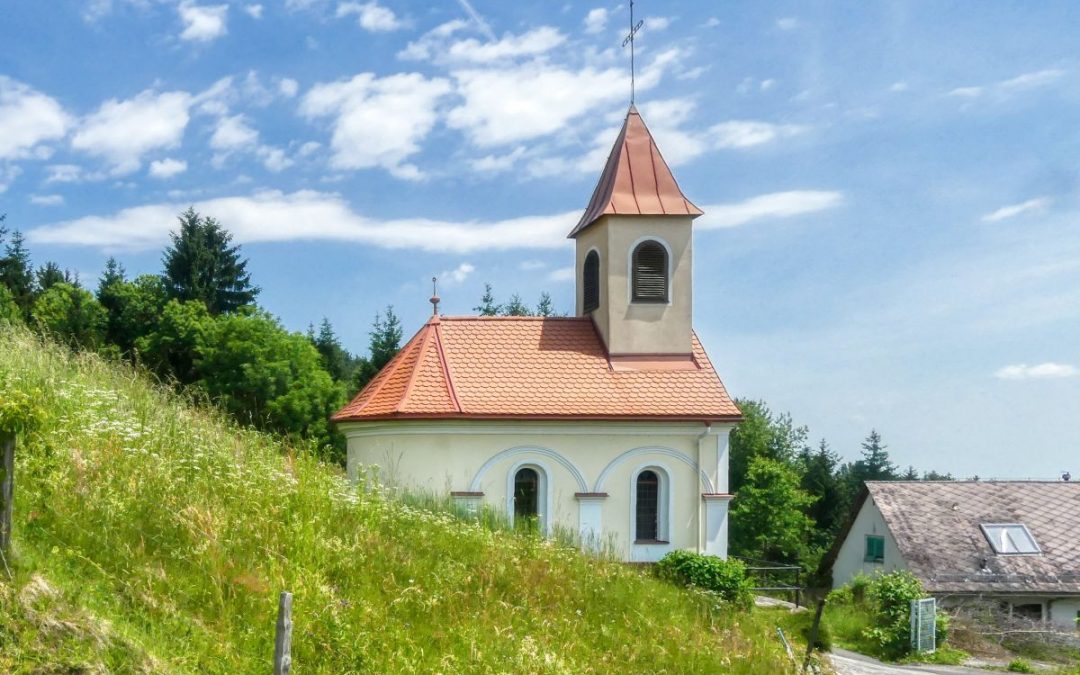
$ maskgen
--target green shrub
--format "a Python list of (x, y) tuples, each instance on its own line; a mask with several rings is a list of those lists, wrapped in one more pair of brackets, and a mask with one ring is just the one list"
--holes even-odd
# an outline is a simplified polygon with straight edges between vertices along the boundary
[(1021, 658), (1017, 658), (1010, 662), (1007, 667), (1007, 672), (1026, 673), (1031, 673), (1035, 672), (1033, 666), (1027, 661)]
[(669, 581), (683, 585), (696, 587), (716, 593), (726, 602), (747, 607), (752, 603), (751, 583), (746, 574), (745, 566), (739, 560), (727, 559), (680, 550), (669, 552), (657, 565), (656, 570), (659, 576)]
[(912, 573), (905, 571), (898, 571), (875, 578), (869, 587), (869, 597), (874, 606), (874, 626), (865, 630), (865, 637), (880, 646), (882, 656), (895, 660), (910, 652), (910, 602), (925, 597), (920, 582)]

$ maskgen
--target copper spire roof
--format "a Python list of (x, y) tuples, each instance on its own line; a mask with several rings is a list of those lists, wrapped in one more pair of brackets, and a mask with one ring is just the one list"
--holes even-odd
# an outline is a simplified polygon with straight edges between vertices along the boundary
[(620, 369), (611, 363), (591, 318), (487, 317), (433, 317), (351, 402), (331, 417), (334, 422), (397, 419), (575, 419), (698, 421), (737, 421), (741, 416), (695, 335), (692, 344), (692, 362), (687, 369)]
[(611, 152), (589, 204), (578, 224), (568, 236), (572, 238), (602, 216), (611, 214), (634, 215), (688, 215), (694, 217), (704, 214), (682, 192), (637, 109), (631, 104), (621, 131)]

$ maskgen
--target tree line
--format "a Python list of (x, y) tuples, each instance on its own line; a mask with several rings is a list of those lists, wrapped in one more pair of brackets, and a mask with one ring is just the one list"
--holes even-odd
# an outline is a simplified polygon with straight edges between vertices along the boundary
[(734, 555), (764, 560), (802, 565), (808, 571), (814, 571), (850, 515), (853, 504), (865, 481), (916, 480), (954, 480), (951, 475), (930, 471), (920, 474), (912, 465), (903, 471), (893, 462), (882, 437), (876, 430), (871, 430), (862, 443), (859, 460), (844, 462), (823, 438), (815, 447), (810, 445), (808, 427), (795, 425), (790, 415), (773, 413), (763, 401), (739, 399), (737, 403), (745, 419), (731, 432), (729, 450), (730, 491), (734, 494), (730, 522), (730, 551)]
[(204, 396), (245, 424), (312, 443), (325, 457), (340, 462), (344, 459), (344, 441), (330, 426), (328, 417), (359, 390), (399, 351), (402, 328), (391, 306), (375, 316), (367, 356), (352, 355), (342, 346), (329, 321), (324, 318), (317, 334), (312, 326), (306, 335), (286, 330), (278, 319), (257, 305), (259, 288), (253, 283), (240, 249), (220, 222), (189, 209), (182, 214), (162, 256), (162, 272), (128, 277), (120, 262), (110, 257), (93, 293), (84, 288), (78, 276), (49, 261), (35, 269), (21, 232), (8, 230), (0, 215), (0, 319), (22, 322), (76, 348), (93, 350), (109, 358), (126, 360), (181, 389)]

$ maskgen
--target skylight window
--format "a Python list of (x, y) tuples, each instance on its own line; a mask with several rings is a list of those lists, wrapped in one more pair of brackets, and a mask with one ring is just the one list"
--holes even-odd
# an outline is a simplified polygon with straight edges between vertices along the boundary
[(1022, 524), (981, 524), (981, 529), (996, 554), (1002, 555), (1009, 554), (1039, 554), (1041, 551), (1027, 527)]

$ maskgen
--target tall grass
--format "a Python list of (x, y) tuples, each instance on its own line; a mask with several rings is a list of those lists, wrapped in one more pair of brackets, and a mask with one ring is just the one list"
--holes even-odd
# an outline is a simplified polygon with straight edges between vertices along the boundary
[(425, 508), (348, 485), (341, 472), (270, 436), (236, 426), (218, 414), (149, 383), (130, 368), (44, 342), (24, 330), (0, 326), (0, 398), (19, 392), (31, 394), (45, 412), (38, 429), (20, 438), (17, 460), (14, 580), (0, 584), (0, 672), (32, 670), (41, 665), (122, 671), (263, 673), (269, 670), (278, 591), (294, 592), (294, 662), (297, 673), (533, 672), (538, 673), (641, 672), (777, 673), (788, 668), (770, 622), (759, 615), (730, 611), (621, 564), (582, 555), (558, 543), (462, 519), (444, 509)]

